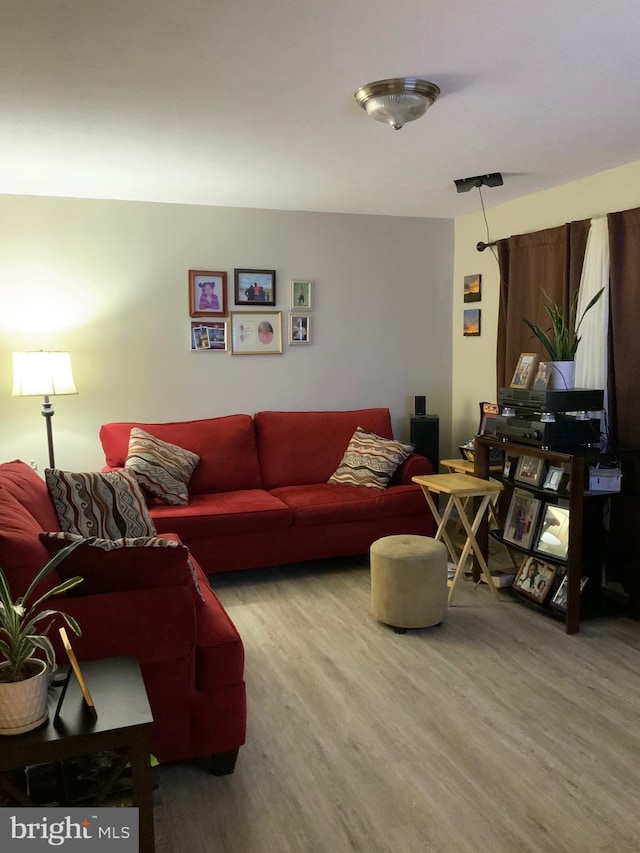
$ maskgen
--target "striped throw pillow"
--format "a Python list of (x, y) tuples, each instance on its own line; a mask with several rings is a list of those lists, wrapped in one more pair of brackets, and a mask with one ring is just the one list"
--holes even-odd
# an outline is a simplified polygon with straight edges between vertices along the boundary
[(188, 484), (194, 470), (200, 459), (197, 454), (173, 444), (160, 440), (139, 428), (135, 427), (131, 429), (125, 468), (133, 472), (143, 489), (167, 505), (188, 505)]
[(156, 529), (150, 516), (144, 495), (133, 474), (125, 470), (106, 472), (79, 473), (62, 471), (58, 469), (45, 469), (45, 479), (62, 531), (77, 534), (84, 537), (94, 536), (105, 539), (117, 539), (127, 537), (156, 536)]
[(391, 478), (397, 469), (413, 450), (414, 446), (383, 438), (375, 434), (358, 427), (354, 433), (339, 466), (329, 479), (329, 483), (343, 484), (381, 489), (386, 488)]

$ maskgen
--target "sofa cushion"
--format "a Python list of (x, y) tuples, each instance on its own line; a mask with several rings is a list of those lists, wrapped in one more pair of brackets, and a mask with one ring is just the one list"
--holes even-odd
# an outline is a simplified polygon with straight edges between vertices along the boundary
[(21, 505), (31, 514), (43, 530), (58, 530), (58, 519), (44, 479), (26, 463), (20, 460), (15, 461), (0, 464), (0, 485), (16, 498)]
[(376, 434), (358, 427), (355, 431), (335, 472), (329, 477), (328, 482), (359, 487), (382, 489), (386, 488), (395, 471), (414, 449), (414, 445), (406, 445), (394, 440), (382, 438)]
[(278, 531), (290, 526), (292, 518), (290, 509), (281, 501), (264, 490), (244, 490), (216, 494), (192, 496), (187, 507), (152, 506), (151, 511), (159, 535), (174, 531), (185, 541), (202, 538), (209, 538), (230, 534), (239, 534), (260, 531), (273, 531), (276, 536)]
[(214, 687), (239, 684), (243, 682), (244, 663), (244, 650), (241, 638), (231, 619), (217, 598), (214, 591), (208, 586), (203, 590), (207, 606), (198, 610), (196, 645), (196, 690), (209, 690)]
[(324, 525), (372, 520), (378, 518), (414, 515), (423, 512), (428, 515), (428, 508), (420, 489), (413, 485), (393, 487), (385, 490), (375, 489), (356, 489), (349, 485), (323, 483), (314, 485), (281, 487), (273, 490), (272, 494), (288, 506), (293, 514), (293, 526)]
[(133, 472), (143, 489), (161, 501), (171, 505), (186, 505), (188, 501), (188, 485), (193, 472), (199, 461), (198, 455), (177, 445), (163, 441), (134, 426), (131, 431), (125, 468)]
[(100, 430), (100, 437), (105, 454), (106, 465), (111, 468), (123, 468), (127, 455), (131, 429), (137, 427), (162, 440), (180, 446), (198, 455), (200, 460), (189, 483), (189, 495), (193, 495), (247, 489), (258, 489), (262, 487), (253, 420), (249, 415), (239, 414), (225, 417), (159, 424), (137, 423), (133, 422), (104, 424)]
[(59, 566), (59, 574), (64, 579), (80, 575), (84, 582), (74, 589), (71, 594), (88, 595), (134, 588), (153, 588), (158, 586), (177, 585), (182, 582), (184, 566), (188, 569), (194, 588), (198, 603), (205, 603), (199, 581), (187, 547), (178, 541), (155, 537), (126, 538), (115, 540), (102, 539), (95, 537), (85, 538), (72, 533), (58, 532), (42, 532), (40, 537), (51, 556), (73, 542), (82, 542)]
[(56, 512), (61, 530), (86, 537), (95, 536), (106, 539), (116, 539), (126, 537), (155, 536), (156, 531), (149, 514), (144, 496), (133, 473), (124, 470), (104, 473), (92, 472), (87, 473), (67, 472), (56, 469), (46, 469), (45, 478)]
[(386, 438), (393, 439), (390, 414), (388, 408), (373, 408), (353, 411), (297, 412), (258, 412), (254, 417), (264, 487), (270, 490), (282, 486), (326, 483), (339, 464), (355, 429), (359, 426)]

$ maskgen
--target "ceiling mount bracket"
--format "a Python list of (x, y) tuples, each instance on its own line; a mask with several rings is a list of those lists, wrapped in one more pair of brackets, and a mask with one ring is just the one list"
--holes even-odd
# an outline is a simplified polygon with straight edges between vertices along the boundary
[(458, 193), (467, 192), (476, 187), (480, 188), (482, 186), (492, 187), (503, 186), (503, 181), (502, 174), (498, 172), (483, 175), (454, 180), (456, 187)]

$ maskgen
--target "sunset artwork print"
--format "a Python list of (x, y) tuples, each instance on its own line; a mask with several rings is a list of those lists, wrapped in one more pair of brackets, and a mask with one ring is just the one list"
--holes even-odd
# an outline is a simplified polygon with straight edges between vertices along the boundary
[(464, 303), (481, 301), (481, 275), (479, 274), (464, 276)]
[(464, 336), (480, 336), (481, 332), (481, 309), (466, 309), (464, 312)]

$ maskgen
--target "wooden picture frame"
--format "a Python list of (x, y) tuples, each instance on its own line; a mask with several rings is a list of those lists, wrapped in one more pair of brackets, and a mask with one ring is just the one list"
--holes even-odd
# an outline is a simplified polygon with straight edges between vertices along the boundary
[(288, 343), (293, 346), (306, 345), (311, 344), (311, 319), (310, 315), (306, 314), (291, 313), (289, 316), (288, 327)]
[(546, 361), (539, 361), (536, 373), (533, 380), (532, 390), (538, 391), (547, 390), (547, 389), (551, 383), (553, 367), (552, 366), (552, 362)]
[(543, 561), (533, 555), (526, 560), (516, 575), (512, 587), (538, 603), (544, 603), (550, 592), (557, 572), (557, 567)]
[(205, 351), (227, 351), (227, 321), (212, 321), (208, 322), (200, 321), (191, 321), (190, 336), (191, 350), (200, 352)]
[(273, 312), (231, 312), (231, 354), (282, 354), (282, 333), (281, 312), (271, 311)]
[(97, 718), (97, 714), (93, 700), (81, 671), (75, 654), (73, 650), (65, 628), (60, 626), (59, 633), (64, 647), (71, 666), (79, 685), (86, 705), (93, 716)]
[(537, 535), (534, 549), (536, 553), (562, 561), (566, 561), (568, 555), (569, 537), (569, 521), (570, 513), (568, 505), (549, 503), (545, 505), (541, 523)]
[(464, 303), (469, 303), (481, 301), (481, 275), (479, 274), (464, 276), (464, 280), (463, 299)]
[(537, 353), (521, 353), (510, 384), (510, 388), (529, 388), (533, 381), (538, 364), (538, 357)]
[(226, 300), (227, 288), (227, 273), (218, 271), (189, 270), (189, 305), (191, 317), (218, 316), (227, 316), (227, 304)]
[(463, 313), (463, 336), (481, 336), (481, 309), (465, 309)]
[(234, 271), (234, 304), (239, 305), (260, 307), (276, 305), (276, 274), (275, 270), (236, 269)]
[(518, 459), (516, 470), (514, 476), (514, 481), (523, 483), (531, 486), (538, 487), (541, 483), (544, 476), (545, 466), (544, 458), (521, 455)]
[(529, 492), (523, 489), (514, 488), (505, 523), (503, 535), (503, 540), (526, 550), (530, 549), (533, 541), (538, 519), (542, 505), (542, 501), (536, 498)]
[(306, 312), (313, 310), (313, 282), (308, 280), (291, 280), (291, 309)]

